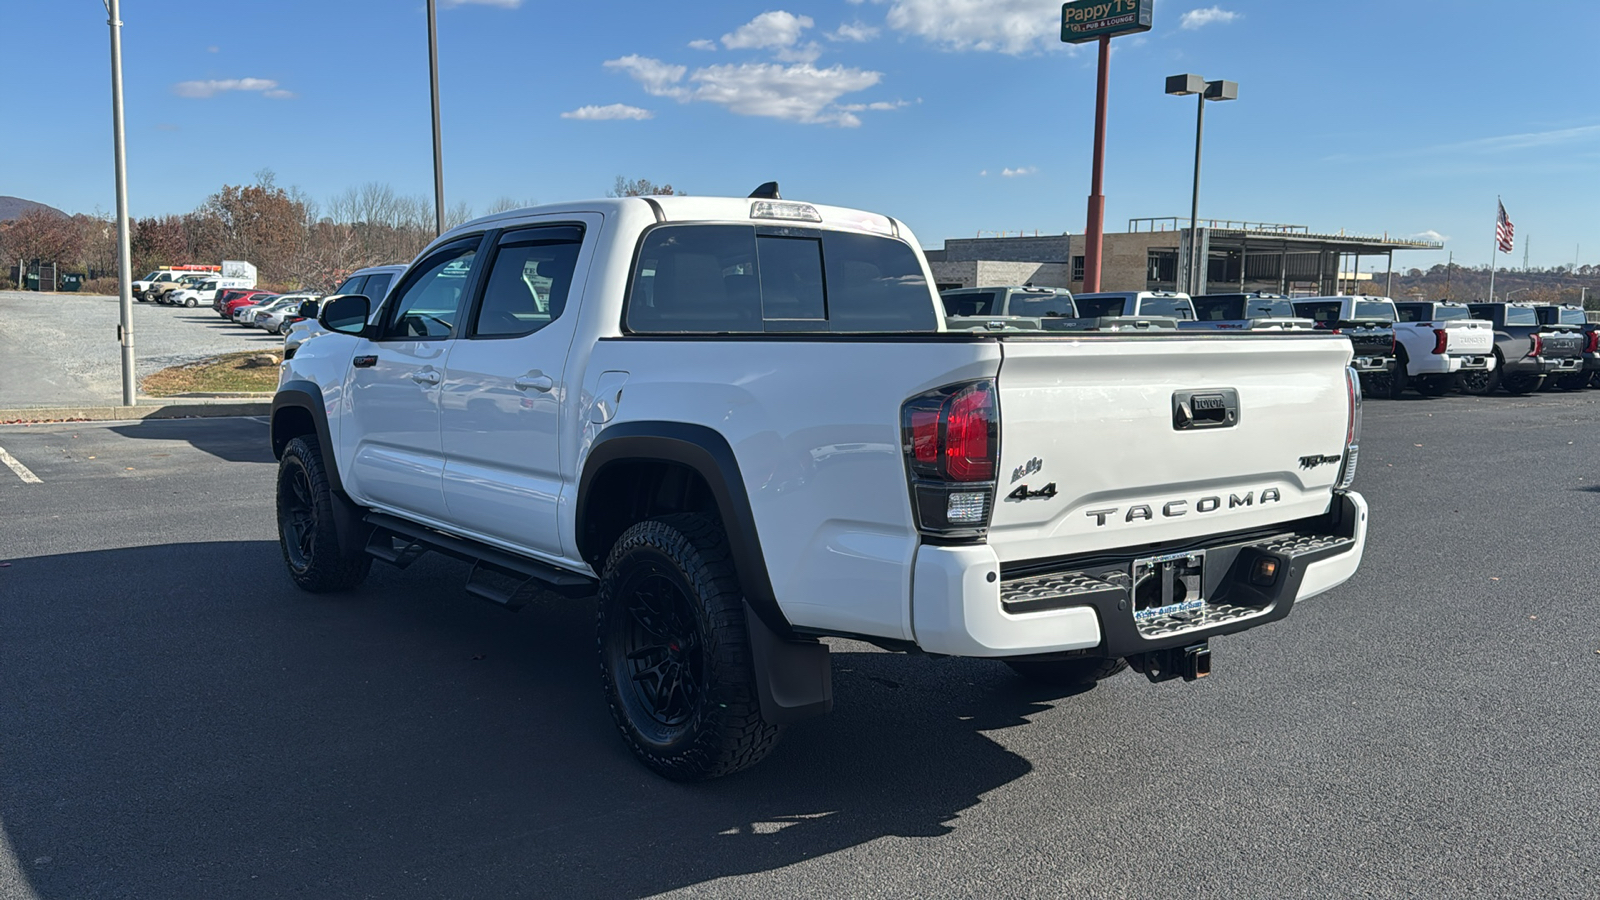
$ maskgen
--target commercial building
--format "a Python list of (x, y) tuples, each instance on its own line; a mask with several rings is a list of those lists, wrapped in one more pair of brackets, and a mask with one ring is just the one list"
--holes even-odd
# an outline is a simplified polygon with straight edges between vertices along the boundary
[[(1299, 295), (1329, 295), (1356, 288), (1351, 273), (1359, 273), (1361, 289), (1388, 291), (1387, 279), (1360, 276), (1361, 259), (1382, 258), (1391, 273), (1395, 251), (1443, 249), (1440, 243), (1397, 238), (1313, 233), (1306, 226), (1223, 220), (1200, 220), (1197, 236), (1204, 265), (1201, 292), (1260, 291)], [(944, 248), (926, 252), (939, 289), (1027, 283), (1083, 290), (1084, 235), (1065, 235), (947, 239)], [(1130, 219), (1128, 232), (1105, 234), (1102, 255), (1102, 290), (1180, 290), (1188, 281), (1189, 237), (1188, 218)]]

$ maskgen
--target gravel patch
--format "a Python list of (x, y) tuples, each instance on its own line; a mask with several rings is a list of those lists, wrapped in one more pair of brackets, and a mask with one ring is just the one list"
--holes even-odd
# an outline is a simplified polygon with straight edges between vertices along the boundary
[[(114, 402), (121, 398), (120, 349), (115, 336), (119, 319), (118, 298), (93, 295), (0, 291), (0, 409)], [(190, 309), (135, 302), (133, 312), (136, 372), (140, 379), (163, 368), (196, 361), (216, 354), (254, 349), (280, 349), (283, 338), (253, 329), (244, 329), (223, 320), (207, 306)]]

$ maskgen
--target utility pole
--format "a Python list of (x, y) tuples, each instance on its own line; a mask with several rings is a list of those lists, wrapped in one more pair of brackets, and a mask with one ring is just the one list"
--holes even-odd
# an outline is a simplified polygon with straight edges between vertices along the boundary
[(432, 126), (436, 223), (436, 237), (445, 230), (444, 192), (442, 170), (442, 151), (438, 78), (438, 61), (436, 31), (436, 0), (427, 0), (428, 37), (432, 114)]
[(102, 0), (107, 12), (110, 31), (115, 172), (118, 238), (120, 317), (118, 336), (121, 351), (122, 401), (124, 406), (136, 406), (135, 360), (132, 315), (130, 239), (127, 201), (120, 27), (120, 0)]

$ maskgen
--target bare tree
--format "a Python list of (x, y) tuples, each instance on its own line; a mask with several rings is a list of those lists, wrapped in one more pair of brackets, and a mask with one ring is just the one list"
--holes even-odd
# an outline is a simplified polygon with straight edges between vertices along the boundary
[(683, 192), (676, 190), (669, 184), (658, 185), (644, 178), (629, 180), (618, 174), (615, 180), (612, 190), (606, 196), (617, 197), (683, 195)]

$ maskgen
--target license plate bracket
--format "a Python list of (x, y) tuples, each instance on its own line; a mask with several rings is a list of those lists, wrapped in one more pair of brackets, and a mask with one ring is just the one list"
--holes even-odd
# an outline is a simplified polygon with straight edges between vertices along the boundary
[(1204, 592), (1206, 551), (1198, 550), (1135, 560), (1132, 566), (1132, 611), (1135, 622), (1141, 624), (1162, 619), (1184, 620), (1203, 616), (1206, 608)]

